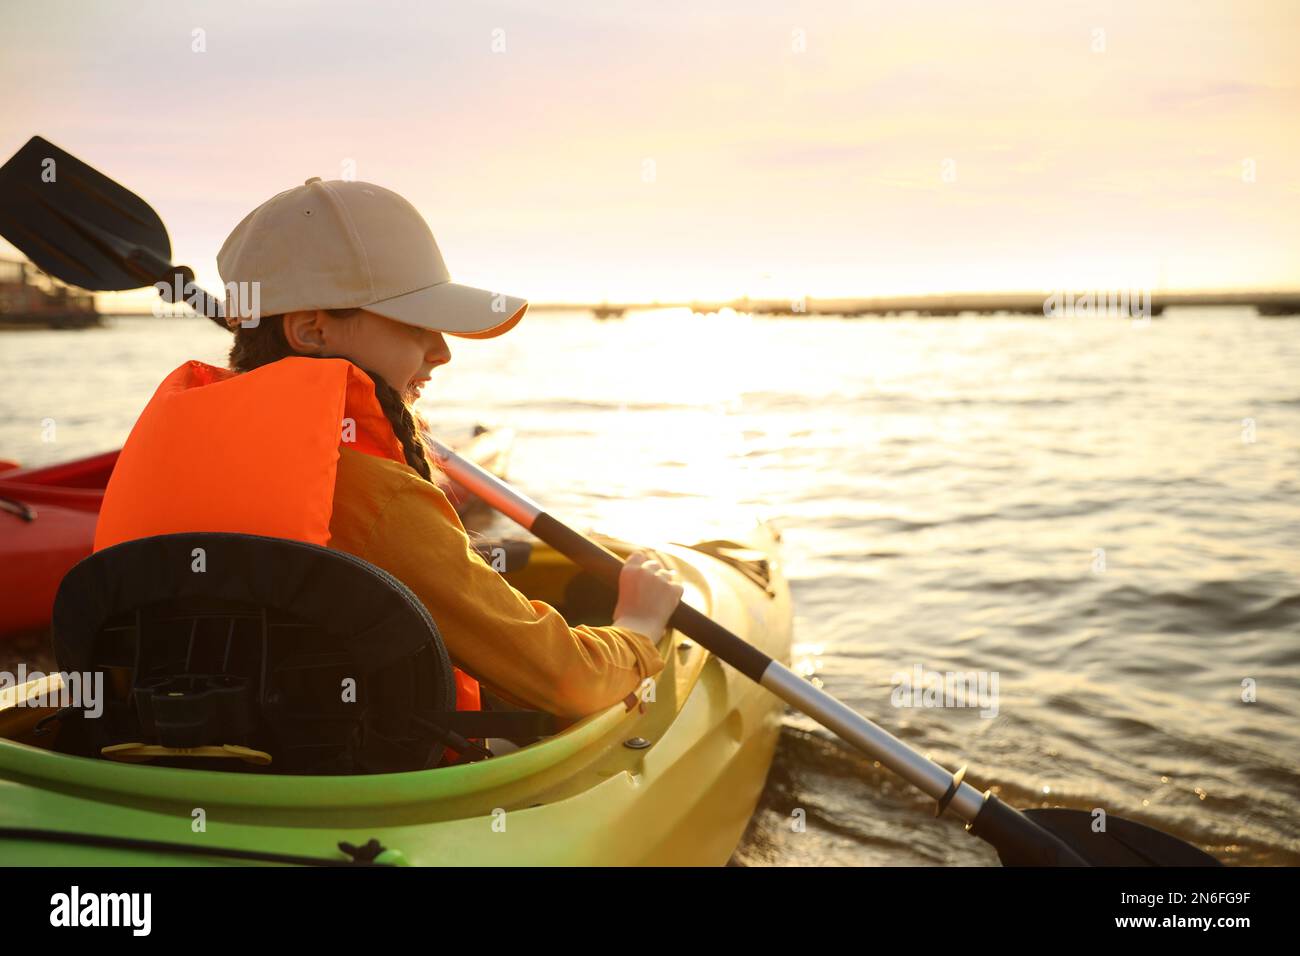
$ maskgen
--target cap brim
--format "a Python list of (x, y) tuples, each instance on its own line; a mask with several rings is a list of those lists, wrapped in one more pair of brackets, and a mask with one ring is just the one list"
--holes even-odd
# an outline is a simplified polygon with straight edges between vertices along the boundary
[(406, 324), (468, 338), (491, 338), (505, 333), (515, 326), (525, 314), (529, 302), (523, 299), (451, 282), (445, 282), (364, 306), (366, 310)]

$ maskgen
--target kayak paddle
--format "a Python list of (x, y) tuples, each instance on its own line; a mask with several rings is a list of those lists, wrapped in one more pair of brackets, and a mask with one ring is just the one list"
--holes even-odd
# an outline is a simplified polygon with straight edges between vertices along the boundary
[(165, 283), (170, 292), (163, 297), (174, 302), (176, 288), (182, 291), (181, 298), (225, 328), (218, 301), (193, 285), (193, 272), (187, 266), (172, 267), (169, 235), (159, 216), (143, 199), (75, 157), (41, 137), (33, 136), (0, 170), (0, 233), (44, 272), (67, 283), (92, 291), (120, 291)]
[[(1005, 865), (1098, 866), (1218, 866), (1220, 862), (1192, 845), (1147, 826), (1108, 815), (1101, 831), (1090, 813), (1062, 808), (1016, 810), (989, 792), (981, 794), (963, 780), (965, 767), (953, 774), (682, 601), (668, 623), (796, 709), (890, 769), (937, 801), (937, 816), (950, 809), (967, 822), (967, 830), (994, 846)], [(192, 286), (193, 271), (170, 264), (170, 243), (160, 218), (142, 199), (42, 138), (34, 136), (0, 171), (0, 232), (50, 275), (90, 290), (119, 290), (181, 280), (187, 301), (203, 303), (199, 309), (225, 327), (214, 298)], [(545, 512), (537, 503), (435, 440), (430, 449), (445, 473), (482, 500), (616, 590), (623, 563), (617, 555)], [(53, 159), (54, 180), (41, 178)]]

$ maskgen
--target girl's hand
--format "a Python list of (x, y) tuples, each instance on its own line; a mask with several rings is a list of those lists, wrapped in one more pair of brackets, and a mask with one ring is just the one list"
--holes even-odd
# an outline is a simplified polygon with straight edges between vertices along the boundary
[(677, 580), (677, 572), (667, 568), (658, 560), (643, 550), (637, 550), (629, 556), (620, 574), (618, 602), (614, 614), (614, 624), (646, 635), (657, 642), (666, 628), (668, 620), (680, 601), (685, 589)]

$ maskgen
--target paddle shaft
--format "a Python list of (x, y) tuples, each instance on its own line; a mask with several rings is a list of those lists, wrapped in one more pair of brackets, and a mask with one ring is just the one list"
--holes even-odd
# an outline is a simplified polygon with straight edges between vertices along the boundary
[[(802, 713), (889, 768), (938, 802), (940, 812), (949, 807), (970, 825), (969, 830), (1020, 862), (1043, 865), (1086, 865), (1069, 847), (1013, 808), (963, 782), (960, 778), (926, 757), (691, 606), (679, 602), (668, 623)], [(545, 512), (535, 501), (435, 440), (430, 447), (437, 462), (450, 477), (488, 504), (616, 590), (624, 562), (619, 556)]]

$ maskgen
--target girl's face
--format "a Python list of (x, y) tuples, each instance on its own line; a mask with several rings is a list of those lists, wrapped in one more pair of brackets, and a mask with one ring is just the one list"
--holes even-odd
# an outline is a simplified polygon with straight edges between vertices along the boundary
[(285, 336), (290, 346), (301, 353), (344, 358), (381, 376), (409, 402), (413, 402), (429, 379), (434, 368), (450, 361), (451, 353), (442, 333), (407, 325), (370, 312), (360, 311), (346, 318), (337, 318), (320, 309), (315, 311), (290, 313), (284, 317)]

